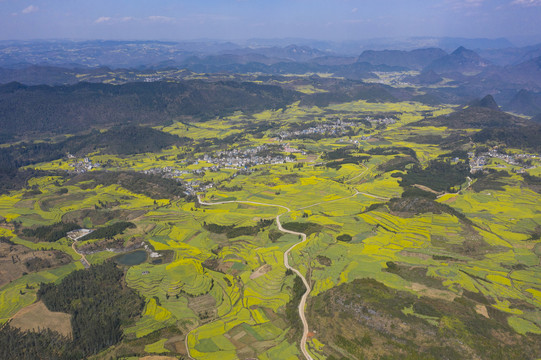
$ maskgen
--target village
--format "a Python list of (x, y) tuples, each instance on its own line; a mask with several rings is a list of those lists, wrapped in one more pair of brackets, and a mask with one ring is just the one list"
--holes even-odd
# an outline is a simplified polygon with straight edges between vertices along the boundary
[(291, 149), (287, 150), (288, 146), (283, 147), (282, 149), (270, 147), (266, 145), (259, 145), (261, 146), (243, 149), (236, 149), (225, 151), (220, 151), (216, 153), (214, 157), (207, 154), (205, 154), (201, 160), (212, 164), (216, 164), (218, 168), (228, 167), (231, 168), (244, 168), (246, 169), (254, 166), (266, 164), (280, 164), (295, 161), (295, 159), (289, 156), (284, 156), (275, 152), (282, 151), (292, 152)]
[[(481, 153), (477, 155), (473, 152), (469, 152), (468, 156), (470, 160), (471, 173), (482, 171), (488, 163), (489, 158), (495, 158), (500, 159), (506, 162), (507, 164), (517, 166), (523, 166), (529, 163), (528, 160), (537, 159), (538, 157), (537, 155), (527, 154), (510, 154), (512, 155), (501, 153), (499, 152), (497, 146), (488, 151)], [(525, 168), (521, 167), (520, 169), (516, 170), (516, 172), (521, 173), (525, 173)], [(528, 168), (535, 168), (535, 166), (531, 166)]]
[(286, 139), (291, 139), (302, 138), (311, 136), (316, 135), (323, 135), (331, 137), (340, 136), (344, 135), (351, 130), (351, 128), (355, 126), (355, 124), (343, 121), (339, 119), (335, 121), (330, 123), (323, 123), (316, 126), (300, 130), (292, 131), (283, 131), (277, 134), (277, 137), (283, 140)]
[[(101, 163), (93, 163), (88, 157), (84, 157), (82, 160), (72, 163), (68, 165), (74, 169), (69, 172), (79, 174), (96, 169), (101, 167)], [(74, 156), (70, 154), (67, 155), (68, 159), (75, 159), (75, 156)]]
[(251, 168), (258, 165), (275, 164), (282, 164), (296, 161), (294, 157), (281, 155), (277, 151), (283, 151), (291, 153), (300, 151), (298, 149), (292, 148), (287, 144), (280, 149), (264, 145), (242, 149), (235, 149), (224, 151), (218, 151), (213, 155), (205, 154), (191, 164), (197, 166), (201, 163), (213, 164), (210, 166), (203, 166), (196, 169), (184, 170), (179, 170), (169, 166), (158, 168), (154, 168), (142, 171), (142, 173), (156, 175), (182, 182), (188, 195), (194, 195), (199, 191), (205, 191), (215, 186), (214, 182), (199, 180), (185, 180), (181, 179), (182, 176), (192, 174), (200, 176), (204, 176), (208, 171), (213, 172), (218, 172), (223, 169), (235, 169), (238, 171), (230, 176), (233, 178), (240, 174), (249, 174), (252, 172)]
[[(241, 174), (251, 174), (253, 166), (272, 164), (282, 164), (297, 161), (293, 153), (303, 153), (299, 149), (292, 147), (288, 142), (277, 146), (263, 144), (255, 147), (240, 148), (218, 151), (212, 154), (206, 153), (195, 160), (184, 163), (185, 169), (180, 169), (170, 166), (150, 168), (139, 172), (149, 175), (155, 175), (181, 182), (187, 195), (194, 195), (198, 192), (206, 191), (218, 185), (211, 181), (201, 179), (209, 172), (218, 172), (224, 169), (233, 169), (238, 171), (231, 175), (231, 179)], [(521, 167), (513, 171), (524, 174), (527, 168), (532, 168), (531, 159), (537, 159), (538, 155), (526, 154), (508, 154), (499, 151), (498, 147), (494, 147), (485, 152), (477, 154), (473, 152), (467, 153), (470, 160), (470, 170), (472, 174), (485, 169), (491, 158), (500, 159), (511, 165)], [(288, 133), (282, 132), (277, 140), (281, 141), (296, 136), (300, 137), (312, 134), (322, 134), (331, 135), (351, 129), (352, 123), (343, 122), (339, 119), (329, 124), (323, 124), (303, 130)], [(102, 168), (101, 163), (93, 162), (89, 157), (85, 157), (68, 165), (73, 169), (68, 172), (79, 174)], [(380, 124), (393, 124), (396, 120), (388, 117), (376, 119), (365, 117), (368, 122)], [(369, 135), (358, 139), (341, 140), (340, 142), (349, 142), (358, 144), (359, 140), (371, 139)], [(197, 175), (195, 179), (186, 179), (187, 175)], [(76, 159), (74, 155), (68, 154), (68, 159)], [(194, 164), (197, 168), (187, 168)], [(284, 156), (283, 153), (290, 153)]]
[(390, 125), (396, 123), (396, 119), (388, 117), (378, 118), (376, 118), (366, 117), (365, 120), (370, 122), (372, 124), (377, 124)]
[[(213, 155), (205, 154), (193, 163), (198, 166), (200, 162), (205, 162), (214, 165), (210, 166), (205, 166), (194, 170), (184, 171), (173, 170), (172, 173), (190, 173), (202, 176), (208, 171), (217, 172), (223, 169), (235, 169), (238, 171), (230, 176), (233, 178), (241, 174), (249, 174), (252, 172), (251, 168), (258, 165), (275, 164), (281, 164), (295, 161), (294, 157), (281, 155), (277, 151), (294, 152), (299, 150), (291, 148), (286, 144), (281, 149), (263, 145), (242, 149), (235, 149), (217, 152)], [(194, 195), (199, 191), (205, 191), (216, 186), (213, 182), (197, 180), (183, 181), (187, 194)]]
[[(179, 169), (171, 166), (157, 167), (140, 171), (147, 175), (156, 175), (165, 178), (172, 179), (183, 184), (186, 194), (191, 195), (195, 195), (199, 191), (205, 191), (215, 186), (214, 182), (204, 181), (199, 179), (185, 180), (182, 177), (186, 175), (192, 175), (203, 176), (208, 172), (218, 172), (223, 169), (235, 169), (238, 171), (230, 176), (233, 178), (240, 174), (249, 174), (254, 166), (270, 164), (281, 164), (293, 162), (296, 160), (294, 156), (289, 155), (283, 156), (281, 152), (291, 153), (300, 152), (298, 149), (292, 147), (288, 144), (277, 146), (262, 145), (255, 147), (251, 147), (240, 149), (239, 148), (223, 151), (219, 151), (212, 155), (206, 154), (192, 162), (183, 163), (186, 166), (193, 165), (197, 166), (201, 163), (209, 164), (209, 166), (203, 166), (193, 169)], [(76, 160), (68, 165), (72, 168), (68, 172), (70, 173), (79, 174), (98, 169), (103, 168), (101, 164), (92, 162), (90, 158), (86, 156), (78, 161), (74, 155), (68, 154), (66, 158)]]

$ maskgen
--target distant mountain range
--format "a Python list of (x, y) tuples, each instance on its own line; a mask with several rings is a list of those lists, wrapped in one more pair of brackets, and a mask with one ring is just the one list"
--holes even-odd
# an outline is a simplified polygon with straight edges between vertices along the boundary
[(262, 55), (267, 58), (278, 59), (284, 61), (306, 62), (316, 58), (323, 57), (329, 55), (334, 55), (334, 53), (329, 51), (323, 51), (306, 46), (290, 45), (283, 47), (279, 47), (275, 46), (271, 47), (255, 48), (243, 48), (226, 51), (222, 53), (241, 56), (258, 55)]
[(435, 61), (444, 57), (448, 54), (443, 50), (438, 48), (427, 48), (425, 49), (418, 49), (410, 51), (394, 50), (386, 50), (380, 51), (368, 50), (363, 52), (358, 59), (359, 62), (366, 62), (375, 65), (385, 65), (403, 67), (415, 70), (421, 70)]
[[(491, 93), (504, 110), (532, 116), (541, 111), (541, 44), (524, 47), (514, 47), (505, 39), (488, 40), (484, 39), (411, 38), (397, 41), (383, 39), (362, 42), (338, 43), (297, 39), (271, 40), (250, 40), (240, 44), (212, 41), (184, 42), (134, 41), (85, 41), (81, 42), (53, 41), (22, 42), (0, 41), (0, 83), (18, 82), (30, 85), (46, 85), (75, 84), (83, 78), (90, 82), (115, 81), (115, 73), (127, 81), (153, 81), (165, 79), (159, 74), (168, 69), (186, 69), (185, 76), (195, 73), (218, 74), (254, 74), (283, 75), (330, 74), (335, 77), (361, 81), (378, 81), (377, 72), (417, 71), (418, 75), (408, 76), (402, 80), (416, 87), (425, 94), (414, 99), (432, 104), (441, 103), (462, 104)], [(396, 45), (393, 50), (378, 49), (384, 46)], [(448, 46), (457, 43), (461, 45), (447, 52)], [(414, 45), (421, 45), (422, 48), (408, 49)], [(351, 54), (352, 49), (359, 49), (355, 56)], [(474, 50), (463, 45), (470, 45), (478, 49)]]
[(472, 74), (472, 73), (477, 74), (487, 69), (492, 64), (480, 57), (476, 52), (467, 49), (463, 47), (459, 47), (452, 53), (441, 57), (431, 62), (424, 70), (431, 70), (439, 74), (451, 73)]
[[(418, 49), (441, 49), (448, 53), (462, 46), (468, 49), (474, 49), (485, 58), (498, 65), (506, 65), (517, 64), (541, 55), (541, 45), (522, 47), (514, 47), (512, 43), (505, 39), (481, 39), (419, 37), (400, 39), (373, 39), (358, 41), (335, 42), (300, 39), (253, 39), (237, 43), (220, 41), (207, 40), (176, 42), (152, 41), (103, 41), (99, 40), (83, 41), (54, 40), (44, 41), (0, 41), (0, 67), (18, 67), (32, 65), (52, 65), (66, 67), (89, 67), (108, 66), (114, 68), (134, 68), (154, 66), (161, 63), (168, 62), (179, 65), (191, 57), (204, 57), (209, 55), (262, 56), (267, 58), (299, 62), (304, 62), (315, 58), (328, 56), (357, 57), (365, 51), (399, 50), (412, 52), (408, 56), (397, 53), (393, 54), (410, 58), (417, 58), (411, 66), (418, 66), (417, 61), (424, 61), (417, 56), (424, 53), (429, 59), (434, 60), (433, 55), (428, 54), (427, 50), (420, 52), (413, 52)], [(360, 60), (372, 63), (368, 58)], [(386, 61), (385, 64), (393, 66)]]
[(507, 39), (503, 38), (494, 39), (480, 38), (433, 37), (406, 37), (402, 38), (378, 38), (336, 42), (297, 38), (267, 39), (251, 39), (243, 42), (244, 46), (256, 48), (278, 46), (283, 47), (293, 43), (302, 46), (306, 46), (345, 55), (356, 56), (366, 50), (386, 50), (388, 49), (409, 51), (421, 48), (440, 48), (449, 53), (460, 46), (468, 48), (485, 50), (510, 48), (514, 47), (513, 43)]

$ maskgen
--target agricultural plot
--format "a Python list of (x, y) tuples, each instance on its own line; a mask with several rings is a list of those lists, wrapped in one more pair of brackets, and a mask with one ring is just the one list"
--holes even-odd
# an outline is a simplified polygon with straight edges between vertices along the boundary
[(30, 305), (36, 301), (36, 293), (39, 288), (40, 283), (57, 282), (70, 273), (78, 269), (84, 268), (80, 263), (73, 263), (51, 270), (38, 272), (26, 275), (0, 288), (0, 322), (6, 322), (21, 309), (26, 306)]

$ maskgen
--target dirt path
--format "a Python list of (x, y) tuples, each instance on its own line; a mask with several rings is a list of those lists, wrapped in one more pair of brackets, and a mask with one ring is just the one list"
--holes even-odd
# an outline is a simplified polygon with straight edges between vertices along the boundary
[(351, 182), (352, 181), (364, 175), (369, 169), (369, 168), (364, 165), (364, 164), (360, 164), (366, 169), (364, 171), (352, 178), (344, 182), (345, 183)]
[(73, 239), (72, 248), (76, 254), (77, 254), (82, 257), (81, 258), (80, 260), (83, 265), (85, 268), (89, 268), (90, 267), (90, 263), (87, 260), (84, 254), (78, 252), (75, 245), (76, 245), (78, 239), (84, 236), (84, 235), (78, 237)]
[(414, 184), (413, 186), (424, 191), (432, 193), (436, 195), (441, 196), (445, 195), (447, 193), (441, 192), (439, 192), (432, 189), (427, 186), (418, 184)]
[(434, 190), (427, 186), (418, 184), (414, 184), (413, 186), (427, 192), (433, 193), (433, 194), (437, 195), (437, 199), (447, 195), (457, 195), (468, 189), (471, 185), (473, 181), (468, 175), (467, 179), (468, 183), (466, 187), (454, 193), (451, 193), (443, 191), (437, 192), (439, 191)]
[(385, 201), (389, 201), (390, 199), (391, 198), (379, 196), (363, 192), (359, 192), (357, 193), (371, 198), (372, 198)]

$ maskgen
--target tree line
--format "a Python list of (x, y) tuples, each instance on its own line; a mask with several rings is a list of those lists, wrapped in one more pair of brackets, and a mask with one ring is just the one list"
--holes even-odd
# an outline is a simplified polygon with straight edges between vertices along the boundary
[(100, 239), (104, 238), (109, 239), (113, 238), (114, 236), (122, 233), (128, 228), (134, 228), (137, 226), (131, 222), (122, 221), (97, 229), (90, 233), (85, 235), (80, 239), (81, 241), (95, 239)]
[(79, 225), (73, 222), (64, 223), (62, 222), (58, 222), (51, 225), (40, 226), (34, 229), (32, 228), (25, 228), (21, 231), (23, 236), (37, 239), (38, 241), (53, 242), (57, 241), (66, 236), (66, 233), (73, 230), (79, 229), (81, 227)]

